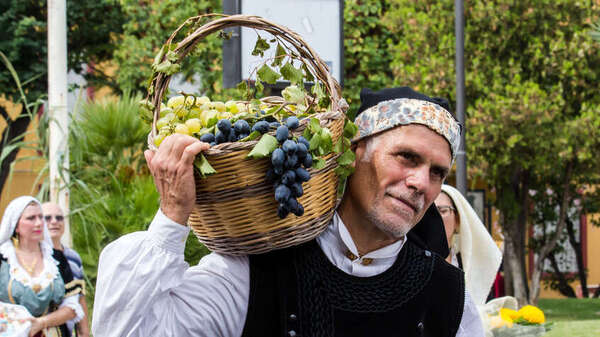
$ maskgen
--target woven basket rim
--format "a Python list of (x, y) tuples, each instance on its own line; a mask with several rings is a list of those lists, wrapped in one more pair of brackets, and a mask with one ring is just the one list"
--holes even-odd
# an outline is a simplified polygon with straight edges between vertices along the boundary
[[(179, 62), (191, 52), (197, 43), (201, 41), (204, 37), (227, 28), (240, 26), (264, 31), (282, 39), (296, 49), (299, 55), (299, 59), (324, 86), (331, 100), (332, 111), (340, 111), (345, 118), (345, 113), (349, 106), (341, 95), (341, 87), (329, 71), (328, 66), (301, 36), (289, 28), (255, 15), (229, 15), (212, 13), (189, 18), (173, 32), (165, 44), (171, 45), (178, 32), (191, 22), (197, 22), (206, 18), (219, 17), (204, 24), (178, 43), (174, 50), (177, 54)], [(163, 73), (159, 73), (151, 82), (153, 89), (146, 99), (154, 104), (153, 119), (148, 141), (150, 149), (155, 149), (152, 140), (157, 136), (156, 123), (159, 118), (161, 101), (165, 94), (172, 76)], [(266, 97), (261, 100), (271, 99), (274, 97)], [(160, 61), (166, 59), (165, 54)]]

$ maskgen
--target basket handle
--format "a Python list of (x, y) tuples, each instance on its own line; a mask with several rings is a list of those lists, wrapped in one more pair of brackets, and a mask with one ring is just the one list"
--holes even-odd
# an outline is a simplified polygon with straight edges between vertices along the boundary
[[(174, 51), (178, 54), (178, 63), (190, 52), (192, 51), (196, 44), (208, 35), (227, 28), (240, 26), (262, 30), (280, 38), (292, 45), (300, 57), (300, 61), (306, 65), (316, 78), (322, 82), (331, 98), (333, 111), (345, 111), (348, 107), (347, 103), (341, 98), (341, 88), (339, 84), (331, 75), (326, 64), (318, 55), (304, 40), (301, 36), (288, 28), (277, 24), (258, 16), (242, 15), (233, 15), (229, 16), (219, 15), (224, 17), (209, 22), (196, 29), (195, 31), (180, 42), (178, 44)], [(153, 81), (154, 88), (151, 100), (155, 107), (154, 112), (153, 126), (151, 133), (154, 137), (156, 130), (156, 122), (159, 115), (160, 103), (164, 93), (168, 87), (171, 76), (160, 72)], [(190, 18), (175, 31), (167, 41), (168, 44), (173, 40), (176, 34), (190, 21), (217, 15), (211, 14)]]

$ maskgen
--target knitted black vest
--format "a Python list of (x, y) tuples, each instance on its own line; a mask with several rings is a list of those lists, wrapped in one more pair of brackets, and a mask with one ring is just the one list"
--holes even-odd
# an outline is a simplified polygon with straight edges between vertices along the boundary
[(430, 337), (455, 336), (462, 317), (464, 302), (464, 275), (461, 271), (445, 262), (442, 258), (407, 241), (392, 267), (380, 274), (372, 277), (356, 277), (345, 273), (329, 262), (315, 240), (302, 245), (260, 255), (250, 256), (250, 292), (247, 317), (242, 336), (250, 337), (289, 336), (317, 337), (334, 336), (425, 336)]

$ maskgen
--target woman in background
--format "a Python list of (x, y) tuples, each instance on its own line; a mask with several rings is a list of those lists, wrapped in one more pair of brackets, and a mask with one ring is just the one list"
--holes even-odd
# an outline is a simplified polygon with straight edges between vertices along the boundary
[(78, 295), (81, 291), (81, 287), (72, 283), (73, 278), (66, 259), (62, 252), (52, 249), (52, 242), (42, 214), (42, 209), (38, 200), (29, 196), (22, 196), (12, 201), (5, 210), (0, 227), (0, 301), (20, 305), (26, 308), (32, 316), (29, 336), (70, 336), (65, 324), (69, 320), (83, 318), (83, 311), (78, 301)]
[(448, 185), (442, 185), (442, 191), (434, 202), (437, 207), (443, 219), (450, 251), (447, 261), (460, 268), (465, 272), (465, 281), (466, 287), (474, 301), (478, 305), (483, 305), (486, 301), (495, 278), (502, 259), (502, 253), (470, 204), (458, 190)]

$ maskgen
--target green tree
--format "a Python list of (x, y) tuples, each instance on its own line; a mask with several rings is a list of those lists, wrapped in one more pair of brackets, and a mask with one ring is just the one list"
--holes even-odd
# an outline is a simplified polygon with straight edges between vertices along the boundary
[[(574, 138), (574, 130), (579, 135), (591, 134), (597, 113), (596, 106), (600, 97), (596, 89), (600, 58), (589, 35), (589, 24), (598, 14), (598, 6), (589, 2), (553, 1), (516, 1), (503, 0), (492, 2), (470, 2), (466, 4), (465, 50), (467, 113), (467, 148), (471, 173), (481, 177), (495, 192), (494, 206), (500, 210), (500, 221), (505, 237), (504, 265), (506, 276), (506, 290), (517, 297), (521, 303), (536, 299), (540, 288), (535, 283), (530, 295), (527, 285), (525, 267), (527, 222), (530, 210), (529, 190), (541, 189), (541, 183), (556, 176), (554, 190), (558, 190), (576, 177), (588, 174), (588, 163), (598, 158), (598, 149), (592, 140), (585, 144)], [(454, 98), (454, 17), (452, 4), (433, 1), (391, 1), (392, 6), (384, 16), (388, 29), (398, 36), (398, 43), (389, 45), (387, 52), (393, 54), (393, 61), (390, 65), (397, 79), (424, 92)], [(557, 243), (553, 238), (547, 247), (538, 253), (543, 258)], [(584, 159), (577, 153), (585, 153)]]
[[(117, 47), (114, 60), (119, 69), (116, 75), (116, 79), (121, 90), (127, 90), (135, 92), (146, 93), (148, 81), (152, 73), (151, 68), (152, 61), (169, 36), (188, 18), (208, 13), (221, 13), (221, 0), (191, 1), (180, 0), (170, 1), (146, 1), (142, 4), (137, 0), (124, 0), (120, 2), (126, 18), (123, 28), (122, 38)], [(212, 96), (221, 91), (222, 73), (221, 40), (213, 34), (198, 44), (194, 52), (185, 59), (182, 65), (182, 74), (186, 80), (193, 82), (196, 74), (200, 78), (197, 92), (202, 93), (208, 93)]]
[[(0, 0), (2, 11), (0, 15), (0, 49), (7, 57), (22, 81), (22, 88), (28, 102), (33, 102), (44, 97), (47, 91), (47, 1), (35, 0)], [(67, 38), (68, 50), (68, 67), (78, 72), (82, 72), (82, 63), (97, 63), (112, 58), (112, 46), (113, 36), (119, 34), (122, 17), (118, 3), (112, 0), (90, 1), (69, 1), (67, 13), (68, 34)], [(15, 159), (19, 148), (13, 145), (26, 131), (36, 111), (32, 115), (25, 109), (17, 116), (10, 116), (5, 107), (0, 106), (0, 115), (6, 124), (0, 140), (0, 151), (3, 155), (0, 164), (0, 192), (10, 172), (10, 165)], [(14, 84), (12, 75), (8, 67), (0, 67), (0, 95), (14, 103), (24, 103), (19, 87)], [(107, 83), (108, 77), (97, 70), (84, 74), (89, 81)]]

